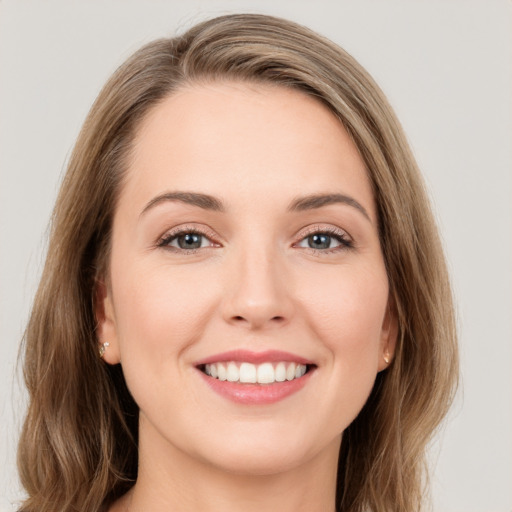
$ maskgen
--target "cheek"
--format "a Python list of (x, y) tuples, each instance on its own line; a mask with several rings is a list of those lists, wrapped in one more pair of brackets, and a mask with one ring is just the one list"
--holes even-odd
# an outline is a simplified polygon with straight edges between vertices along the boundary
[(319, 342), (325, 351), (321, 371), (318, 376), (322, 378), (322, 393), (315, 397), (317, 411), (323, 411), (324, 416), (318, 418), (319, 422), (330, 436), (343, 431), (356, 417), (366, 402), (372, 390), (378, 370), (382, 337), (382, 326), (387, 306), (388, 294), (388, 281), (384, 266), (377, 261), (366, 265), (318, 266), (315, 272), (302, 272), (300, 284), (300, 294), (303, 306), (302, 313), (311, 337)]
[(387, 305), (388, 295), (388, 282), (384, 268), (378, 265), (355, 268), (348, 265), (330, 272), (328, 268), (323, 276), (317, 272), (314, 280), (306, 275), (303, 282), (307, 304), (305, 308), (312, 328), (334, 356), (335, 364), (339, 364), (352, 373), (369, 364), (376, 365), (378, 360), (383, 321)]
[(116, 326), (123, 370), (130, 392), (142, 410), (154, 407), (155, 396), (166, 397), (178, 408), (186, 401), (192, 399), (183, 392), (182, 384), (188, 376), (189, 368), (182, 365), (180, 356), (201, 338), (206, 318), (212, 313), (212, 305), (216, 302), (211, 298), (215, 287), (208, 286), (200, 272), (189, 272), (164, 265), (149, 265), (125, 260), (112, 270), (112, 284), (116, 294)]
[[(182, 349), (199, 335), (201, 316), (207, 315), (212, 308), (212, 287), (202, 279), (201, 275), (193, 275), (189, 272), (180, 272), (180, 269), (161, 266), (151, 269), (133, 265), (131, 269), (121, 269), (117, 289), (116, 313), (118, 332), (123, 351), (150, 350), (156, 352), (163, 358)], [(126, 275), (133, 276), (126, 280)]]

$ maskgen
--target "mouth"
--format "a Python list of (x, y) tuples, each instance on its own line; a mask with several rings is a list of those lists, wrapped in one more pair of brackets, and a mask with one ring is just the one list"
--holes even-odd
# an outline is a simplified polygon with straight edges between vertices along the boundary
[(305, 386), (317, 367), (313, 362), (292, 354), (276, 351), (257, 353), (239, 350), (217, 355), (198, 362), (196, 366), (209, 388), (226, 398), (238, 403), (247, 404), (270, 404), (281, 400), (297, 392)]
[(245, 384), (256, 384), (265, 385), (295, 380), (299, 379), (312, 370), (313, 365), (302, 364), (294, 362), (281, 361), (277, 362), (264, 362), (260, 364), (254, 364), (249, 362), (227, 361), (214, 363), (204, 364), (198, 367), (204, 374), (217, 380)]

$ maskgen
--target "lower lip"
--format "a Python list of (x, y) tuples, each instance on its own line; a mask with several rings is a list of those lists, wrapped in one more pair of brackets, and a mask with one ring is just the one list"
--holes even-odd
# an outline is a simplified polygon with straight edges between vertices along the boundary
[(302, 389), (309, 380), (313, 370), (308, 371), (304, 376), (289, 381), (277, 382), (270, 384), (250, 384), (235, 382), (223, 381), (209, 376), (198, 370), (209, 387), (218, 394), (236, 403), (252, 405), (271, 404), (280, 401)]

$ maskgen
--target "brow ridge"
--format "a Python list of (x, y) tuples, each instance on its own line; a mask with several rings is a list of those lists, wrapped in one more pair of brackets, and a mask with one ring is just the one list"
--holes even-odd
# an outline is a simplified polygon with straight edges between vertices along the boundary
[(337, 193), (329, 193), (327, 194), (313, 194), (300, 197), (297, 198), (292, 201), (288, 208), (289, 211), (303, 211), (320, 208), (326, 206), (339, 203), (348, 205), (358, 210), (370, 221), (372, 221), (366, 209), (356, 200), (348, 195)]
[[(141, 212), (142, 215), (152, 208), (164, 202), (171, 201), (177, 201), (204, 209), (213, 211), (224, 212), (225, 208), (221, 200), (210, 195), (201, 193), (184, 191), (174, 191), (161, 194), (150, 200)], [(367, 219), (372, 221), (366, 209), (356, 200), (348, 195), (337, 193), (329, 193), (327, 194), (312, 194), (295, 198), (288, 207), (288, 211), (305, 211), (319, 208), (333, 204), (341, 203), (353, 207), (362, 213)]]
[(218, 199), (210, 195), (201, 193), (182, 191), (173, 191), (171, 192), (167, 192), (157, 196), (150, 200), (142, 210), (141, 215), (142, 215), (154, 207), (160, 204), (168, 201), (173, 202), (180, 202), (208, 210), (223, 212), (225, 211), (223, 203)]

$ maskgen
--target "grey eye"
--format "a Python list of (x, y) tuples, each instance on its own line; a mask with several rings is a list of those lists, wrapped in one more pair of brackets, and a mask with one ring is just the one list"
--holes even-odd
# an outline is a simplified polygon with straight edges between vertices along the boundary
[(308, 247), (316, 249), (326, 249), (330, 248), (331, 242), (331, 236), (324, 234), (315, 234), (307, 237), (308, 243)]
[(318, 250), (331, 249), (342, 245), (342, 242), (335, 237), (325, 233), (315, 233), (304, 238), (298, 245), (300, 247), (304, 247)]
[(192, 250), (197, 249), (211, 245), (209, 239), (205, 236), (199, 233), (189, 232), (183, 232), (172, 236), (165, 240), (162, 245), (184, 250)]

